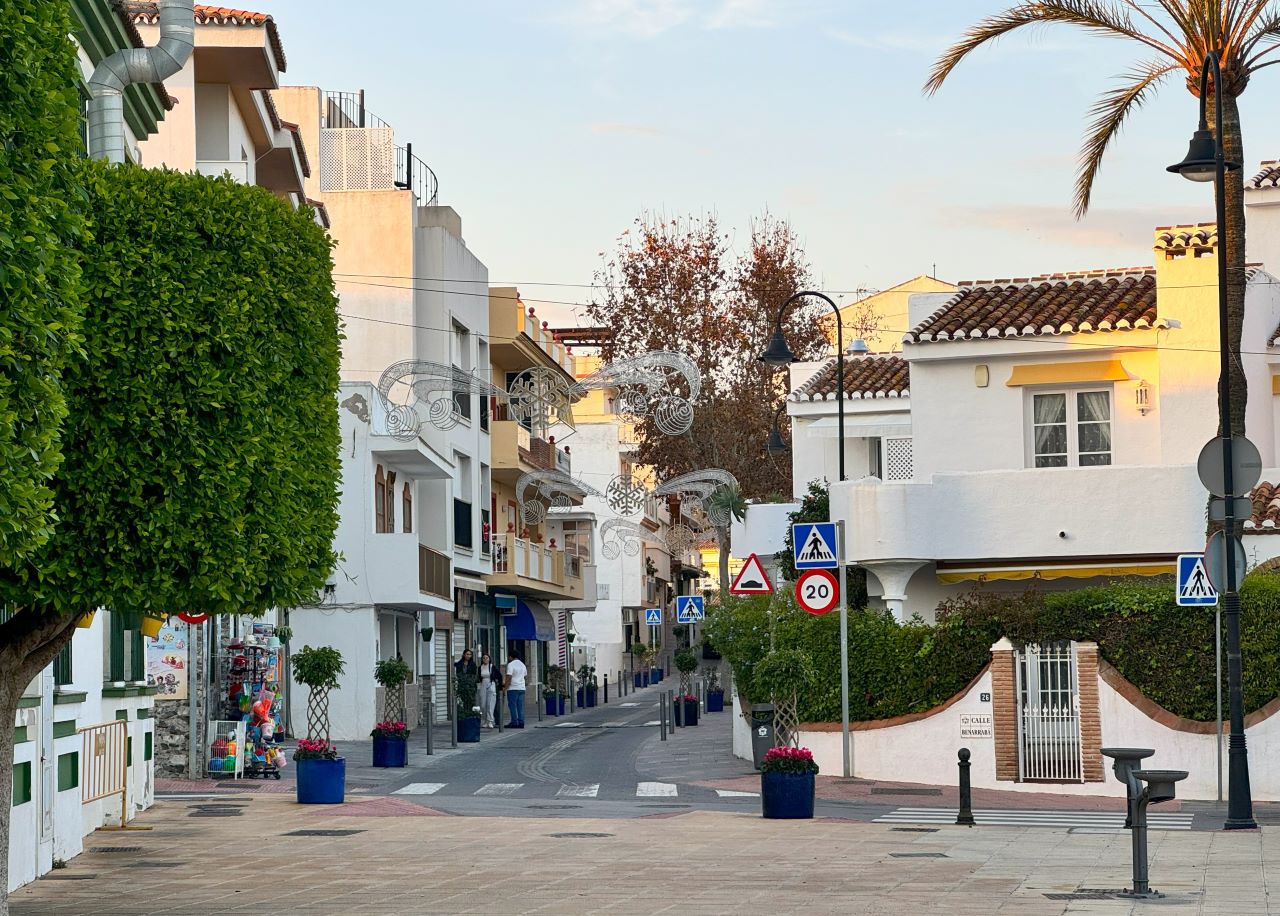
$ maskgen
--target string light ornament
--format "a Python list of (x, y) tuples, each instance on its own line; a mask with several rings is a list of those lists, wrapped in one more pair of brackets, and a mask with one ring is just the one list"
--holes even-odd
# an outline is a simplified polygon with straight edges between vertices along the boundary
[(589, 495), (604, 498), (602, 493), (587, 483), (555, 469), (524, 473), (518, 478), (515, 489), (523, 524), (538, 524), (544, 521), (551, 510), (572, 508), (575, 500), (580, 500)]
[(660, 485), (654, 492), (655, 496), (676, 495), (688, 509), (704, 513), (714, 528), (724, 528), (731, 523), (731, 513), (727, 507), (716, 505), (711, 500), (712, 495), (723, 488), (735, 487), (739, 484), (732, 473), (720, 469), (703, 469), (674, 477)]
[(513, 379), (504, 395), (511, 418), (520, 422), (535, 433), (543, 433), (556, 425), (562, 425), (576, 431), (572, 408), (573, 400), (572, 384), (566, 380), (563, 372), (545, 367), (535, 367), (521, 372)]
[(599, 529), (601, 540), (601, 553), (606, 559), (614, 560), (625, 554), (629, 557), (639, 556), (644, 540), (650, 534), (643, 526), (628, 519), (620, 518), (610, 518), (601, 523)]
[(665, 435), (681, 435), (691, 430), (693, 419), (693, 404), (700, 393), (700, 374), (696, 363), (684, 355), (669, 351), (654, 351), (613, 362), (577, 382), (572, 388), (571, 397), (575, 400), (594, 390), (618, 389), (615, 408), (621, 416), (638, 419), (652, 417), (657, 428)]
[(696, 549), (707, 540), (707, 534), (689, 526), (677, 523), (669, 528), (665, 538), (669, 551), (675, 555), (682, 556)]
[[(412, 441), (419, 436), (425, 422), (429, 422), (438, 429), (450, 430), (465, 417), (456, 395), (463, 394), (469, 399), (472, 394), (506, 400), (506, 393), (472, 373), (450, 365), (420, 360), (407, 360), (392, 364), (381, 374), (376, 388), (386, 412), (387, 434), (400, 441)], [(391, 390), (401, 383), (409, 387), (415, 399), (411, 404), (398, 404), (391, 399)], [(420, 412), (425, 407), (425, 417)]]
[(605, 499), (610, 508), (620, 516), (634, 516), (642, 511), (649, 496), (649, 491), (643, 480), (632, 474), (622, 474), (612, 477), (605, 489)]

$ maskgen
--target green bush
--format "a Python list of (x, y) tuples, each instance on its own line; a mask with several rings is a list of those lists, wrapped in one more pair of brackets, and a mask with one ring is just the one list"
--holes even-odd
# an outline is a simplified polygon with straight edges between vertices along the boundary
[(335, 689), (339, 687), (339, 678), (344, 670), (344, 663), (341, 653), (336, 649), (327, 646), (319, 647), (304, 646), (303, 649), (293, 654), (291, 658), (292, 677), (294, 681), (314, 689)]
[[(1171, 580), (1121, 580), (1103, 587), (1051, 593), (1004, 593), (979, 590), (941, 604), (935, 624), (897, 623), (887, 613), (866, 610), (849, 612), (849, 710), (854, 721), (882, 719), (933, 708), (964, 688), (990, 659), (990, 646), (1003, 635), (1018, 643), (1072, 639), (1097, 641), (1101, 655), (1150, 699), (1178, 715), (1200, 721), (1214, 720), (1213, 612), (1177, 607)], [(789, 593), (729, 602), (705, 628), (733, 669), (738, 688), (746, 702), (767, 702), (770, 694), (760, 675), (760, 664), (773, 644), (802, 651), (813, 664), (814, 678), (798, 696), (801, 721), (832, 721), (840, 718), (839, 619), (835, 612), (816, 618), (798, 609)], [(1251, 712), (1280, 695), (1280, 574), (1255, 571), (1242, 584), (1242, 644), (1245, 707)]]
[(674, 656), (674, 664), (678, 671), (685, 674), (693, 673), (698, 667), (698, 660), (696, 655), (691, 649), (685, 648), (677, 651)]

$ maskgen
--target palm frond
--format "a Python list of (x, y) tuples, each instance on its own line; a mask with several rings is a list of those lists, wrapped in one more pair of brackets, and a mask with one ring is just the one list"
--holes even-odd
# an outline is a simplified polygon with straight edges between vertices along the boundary
[(1143, 3), (1138, 0), (1121, 0), (1124, 4), (1148, 22), (1160, 33), (1167, 38), (1170, 47), (1182, 51), (1185, 44), (1185, 36), (1180, 36), (1174, 33), (1167, 25), (1151, 14)]
[[(995, 41), (1020, 28), (1058, 23), (1073, 25), (1113, 37), (1123, 37), (1137, 41), (1180, 63), (1185, 63), (1185, 53), (1139, 30), (1125, 10), (1102, 0), (1040, 0), (1024, 3), (982, 20), (971, 28), (935, 62), (924, 88), (925, 93), (931, 95), (937, 92), (950, 74), (967, 55), (982, 45)], [(1161, 0), (1163, 5), (1174, 0)]]
[(1142, 106), (1152, 91), (1171, 73), (1182, 68), (1179, 62), (1152, 61), (1144, 64), (1125, 76), (1132, 82), (1104, 94), (1090, 110), (1092, 120), (1080, 154), (1080, 166), (1075, 187), (1074, 208), (1077, 218), (1086, 215), (1090, 202), (1092, 188), (1106, 150), (1119, 133), (1128, 115)]
[(1271, 11), (1267, 17), (1253, 20), (1251, 31), (1239, 45), (1237, 51), (1237, 55), (1247, 70), (1251, 70), (1255, 62), (1270, 52), (1267, 48), (1255, 53), (1255, 49), (1264, 41), (1280, 39), (1280, 12)]

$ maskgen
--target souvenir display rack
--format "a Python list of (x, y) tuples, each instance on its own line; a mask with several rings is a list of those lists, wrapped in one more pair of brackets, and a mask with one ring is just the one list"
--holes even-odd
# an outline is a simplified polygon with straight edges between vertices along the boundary
[[(214, 763), (221, 756), (222, 775), (281, 778), (280, 771), (287, 759), (280, 743), (285, 734), (282, 727), (283, 697), (281, 689), (283, 650), (270, 625), (253, 624), (253, 632), (241, 638), (232, 638), (225, 645), (219, 659), (219, 701), (222, 719), (210, 723), (210, 774), (216, 775)], [(230, 751), (231, 725), (236, 726), (234, 763)]]

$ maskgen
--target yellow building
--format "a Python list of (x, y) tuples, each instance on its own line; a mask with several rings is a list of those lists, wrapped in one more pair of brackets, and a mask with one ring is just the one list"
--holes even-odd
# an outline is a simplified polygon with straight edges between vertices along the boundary
[[(908, 316), (908, 300), (913, 294), (926, 293), (953, 292), (957, 286), (926, 275), (920, 275), (895, 286), (860, 299), (840, 308), (840, 318), (843, 329), (844, 344), (847, 348), (853, 339), (860, 337), (866, 341), (871, 352), (877, 353), (896, 352), (902, 349), (902, 337), (911, 327)], [(834, 347), (837, 339), (834, 314), (826, 313), (817, 322)]]

